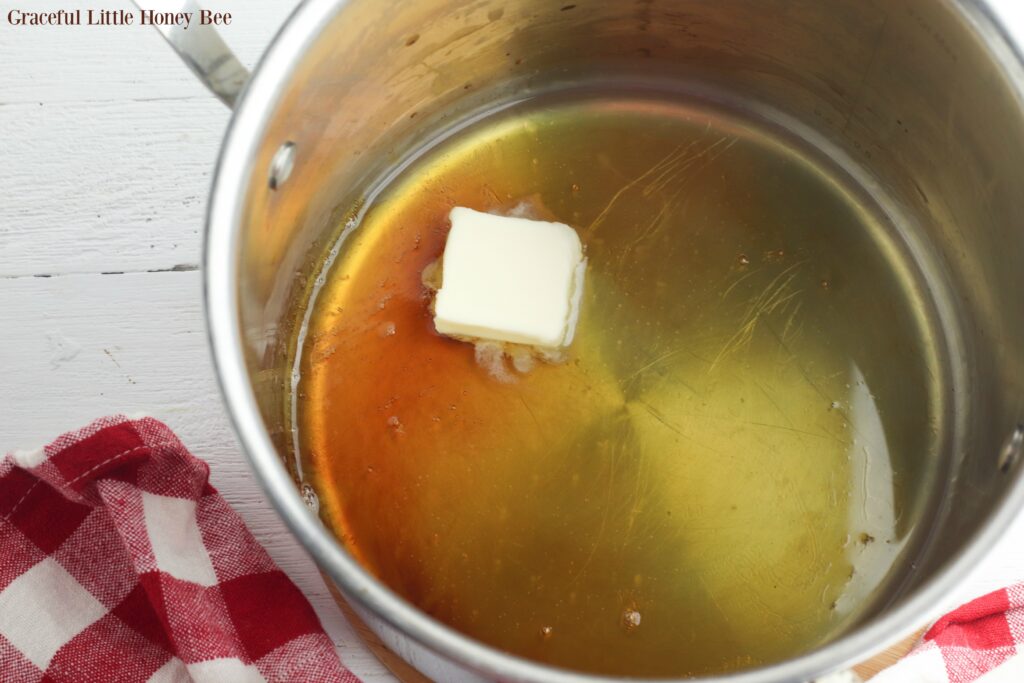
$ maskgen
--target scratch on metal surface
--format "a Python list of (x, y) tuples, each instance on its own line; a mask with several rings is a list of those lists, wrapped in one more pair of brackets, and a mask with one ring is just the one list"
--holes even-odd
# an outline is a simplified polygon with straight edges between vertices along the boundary
[(804, 290), (789, 290), (798, 273), (797, 269), (807, 261), (803, 260), (791, 265), (779, 273), (753, 300), (739, 328), (725, 344), (707, 371), (712, 372), (722, 360), (741, 349), (752, 341), (757, 327), (761, 320), (783, 307)]
[[(639, 176), (629, 182), (615, 193), (604, 208), (586, 229), (587, 236), (593, 235), (599, 225), (603, 223), (622, 197), (627, 193), (641, 185), (646, 184), (641, 190), (641, 196), (648, 197), (663, 190), (671, 184), (682, 178), (683, 173), (703, 159), (702, 168), (713, 162), (736, 143), (736, 139), (729, 140), (724, 137), (691, 155), (690, 150), (704, 139), (704, 136), (685, 145), (680, 145)], [(666, 211), (667, 207), (663, 207), (662, 214)], [(675, 196), (667, 203), (671, 204)]]

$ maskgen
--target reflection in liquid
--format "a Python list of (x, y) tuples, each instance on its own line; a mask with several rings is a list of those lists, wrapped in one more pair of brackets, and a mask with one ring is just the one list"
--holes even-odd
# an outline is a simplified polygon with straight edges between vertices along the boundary
[(850, 538), (847, 547), (847, 557), (853, 568), (851, 577), (846, 589), (836, 602), (836, 612), (844, 616), (853, 614), (856, 609), (864, 607), (863, 599), (873, 588), (881, 583), (906, 543), (907, 537), (898, 538), (892, 464), (881, 416), (873, 395), (860, 368), (851, 362), (847, 407), (854, 437), (849, 451), (851, 486), (849, 512), (849, 528), (865, 530), (859, 534)]

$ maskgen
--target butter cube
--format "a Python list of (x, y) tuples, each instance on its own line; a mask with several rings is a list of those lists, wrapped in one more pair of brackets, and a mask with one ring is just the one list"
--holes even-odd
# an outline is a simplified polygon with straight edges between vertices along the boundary
[(487, 214), (457, 206), (450, 213), (451, 226), (442, 261), (442, 278), (435, 302), (435, 327), (439, 333), (458, 338), (508, 342), (544, 348), (558, 348), (571, 343), (582, 292), (585, 263), (580, 240), (575, 230), (566, 224)]

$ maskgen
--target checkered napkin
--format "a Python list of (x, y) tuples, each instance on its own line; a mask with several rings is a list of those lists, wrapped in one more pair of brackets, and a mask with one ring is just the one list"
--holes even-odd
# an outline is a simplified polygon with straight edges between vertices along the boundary
[(307, 600), (274, 563), (208, 481), (208, 466), (191, 455), (166, 426), (154, 419), (132, 420), (122, 416), (105, 418), (36, 452), (17, 452), (0, 461), (0, 682), (173, 682), (338, 681), (359, 683), (342, 665)]
[(1024, 683), (1024, 583), (993, 592), (973, 601), (944, 616), (925, 635), (922, 640), (908, 656), (872, 679), (872, 683)]

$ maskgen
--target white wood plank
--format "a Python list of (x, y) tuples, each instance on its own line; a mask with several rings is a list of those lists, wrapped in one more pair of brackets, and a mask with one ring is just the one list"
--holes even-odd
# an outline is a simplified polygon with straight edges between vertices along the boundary
[(1015, 521), (1005, 536), (985, 559), (979, 564), (953, 593), (946, 602), (945, 608), (952, 609), (972, 599), (1013, 584), (1024, 582), (1024, 515), (1020, 515)]
[[(28, 11), (52, 11), (58, 9), (136, 9), (128, 0), (113, 3), (88, 0), (67, 0), (57, 3), (46, 0), (27, 0), (17, 3), (5, 3), (0, 24), (0, 104), (22, 103), (98, 101), (190, 97), (205, 99), (211, 98), (152, 26), (68, 26), (46, 27), (10, 26), (6, 19), (7, 12), (14, 7)], [(220, 29), (225, 39), (245, 65), (254, 65), (273, 36), (298, 2), (294, 0), (212, 0), (203, 5), (213, 10), (233, 13), (232, 25)]]
[(166, 269), (183, 264), (194, 266), (199, 262), (205, 207), (214, 165), (229, 112), (211, 97), (198, 99), (142, 102), (134, 101), (56, 104), (23, 104), (0, 107), (0, 128), (3, 132), (3, 162), (0, 166), (0, 184), (8, 200), (0, 203), (0, 276)]
[(257, 486), (240, 453), (219, 396), (208, 351), (202, 314), (198, 271), (112, 275), (78, 275), (0, 280), (0, 358), (5, 390), (0, 395), (0, 450), (34, 447), (105, 414), (145, 412), (166, 422), (192, 451), (211, 465), (211, 481), (246, 522), (256, 537), (309, 598), (347, 664), (367, 682), (382, 683), (394, 680), (358, 640), (334, 603), (310, 559), (286, 529)]
[[(0, 203), (0, 277), (45, 274), (151, 270), (198, 264), (205, 207), (215, 161), (230, 112), (203, 88), (154, 28), (146, 26), (114, 27), (13, 27), (6, 23), (6, 10), (0, 20), (0, 149), (0, 185), (11, 200)], [(215, 10), (233, 12), (234, 22), (221, 31), (245, 64), (254, 64), (297, 1), (218, 0)], [(17, 6), (30, 12), (56, 9), (44, 0), (30, 0)], [(60, 4), (63, 9), (96, 7), (84, 0)]]

